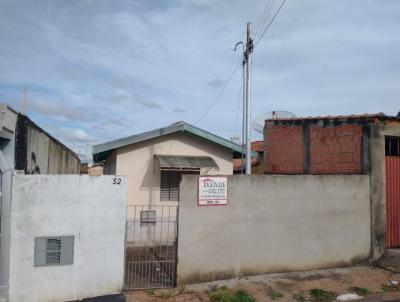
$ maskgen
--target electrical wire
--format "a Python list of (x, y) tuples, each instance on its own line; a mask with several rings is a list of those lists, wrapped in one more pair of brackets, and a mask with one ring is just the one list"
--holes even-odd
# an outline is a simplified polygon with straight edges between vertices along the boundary
[(264, 19), (260, 28), (260, 31), (254, 35), (256, 41), (257, 40), (260, 38), (262, 30), (266, 24), (272, 8), (274, 4), (275, 0), (272, 0), (270, 3), (270, 4), (266, 13)]
[(281, 4), (271, 19), (267, 26), (264, 30), (260, 36), (260, 38), (255, 42), (254, 49), (262, 39), (263, 37), (270, 27), (279, 13), (282, 8), (287, 0), (283, 0)]
[(227, 79), (223, 85), (223, 86), (212, 102), (202, 115), (193, 123), (196, 124), (202, 120), (208, 113), (217, 102), (222, 95), (227, 86), (233, 77), (235, 73), (239, 67), (242, 63), (242, 60), (240, 60), (236, 66), (234, 68), (228, 79)]
[[(260, 32), (261, 34), (261, 30), (264, 26), (268, 15), (270, 11), (272, 5), (274, 1), (275, 0), (270, 0), (265, 3), (265, 6), (259, 21), (255, 32), (254, 37), (257, 37)], [(268, 9), (268, 13), (267, 11)], [(263, 20), (264, 18), (264, 22)]]

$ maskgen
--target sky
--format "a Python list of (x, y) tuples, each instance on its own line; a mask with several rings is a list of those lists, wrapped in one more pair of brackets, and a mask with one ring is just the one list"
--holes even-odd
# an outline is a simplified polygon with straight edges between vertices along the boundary
[[(400, 0), (288, 0), (261, 40), (260, 35), (283, 0), (142, 0), (71, 0), (67, 1), (57, 0), (40, 1), (0, 0), (0, 102), (6, 102), (18, 110), (22, 109), (24, 85), (28, 90), (28, 115), (44, 129), (79, 153), (85, 153), (87, 146), (184, 121), (227, 138), (241, 134), (241, 92), (242, 78), (240, 65), (242, 50), (232, 51), (236, 42), (245, 40), (246, 22), (252, 22), (256, 46), (253, 53), (252, 76), (252, 116), (256, 118), (274, 110), (288, 111), (300, 116), (375, 113), (380, 112), (395, 116), (400, 109)], [(260, 134), (253, 132), (254, 139), (260, 139)], [(264, 23), (263, 12), (268, 13)], [(234, 70), (231, 80), (225, 85)]]

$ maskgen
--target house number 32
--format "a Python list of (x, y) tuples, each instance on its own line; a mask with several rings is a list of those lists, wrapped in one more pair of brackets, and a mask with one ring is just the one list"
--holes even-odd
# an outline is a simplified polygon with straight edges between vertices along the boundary
[(113, 184), (115, 184), (120, 185), (122, 180), (120, 179), (122, 178), (113, 178)]

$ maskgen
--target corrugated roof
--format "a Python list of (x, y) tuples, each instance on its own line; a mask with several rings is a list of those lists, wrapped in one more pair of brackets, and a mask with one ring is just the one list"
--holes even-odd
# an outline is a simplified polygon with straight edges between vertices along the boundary
[(92, 151), (93, 157), (95, 161), (100, 161), (105, 159), (113, 150), (129, 145), (155, 138), (174, 133), (181, 132), (187, 132), (194, 135), (202, 138), (226, 148), (232, 150), (234, 157), (240, 157), (242, 148), (238, 145), (229, 140), (216, 135), (212, 133), (196, 127), (185, 122), (178, 122), (169, 126), (153, 130), (123, 138), (111, 141), (101, 144), (93, 145)]

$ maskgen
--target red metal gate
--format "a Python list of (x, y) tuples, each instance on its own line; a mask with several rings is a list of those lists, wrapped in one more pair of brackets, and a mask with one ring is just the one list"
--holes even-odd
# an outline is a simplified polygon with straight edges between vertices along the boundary
[(400, 247), (400, 156), (385, 156), (386, 186), (386, 200), (387, 220), (387, 224), (386, 247), (391, 248)]

